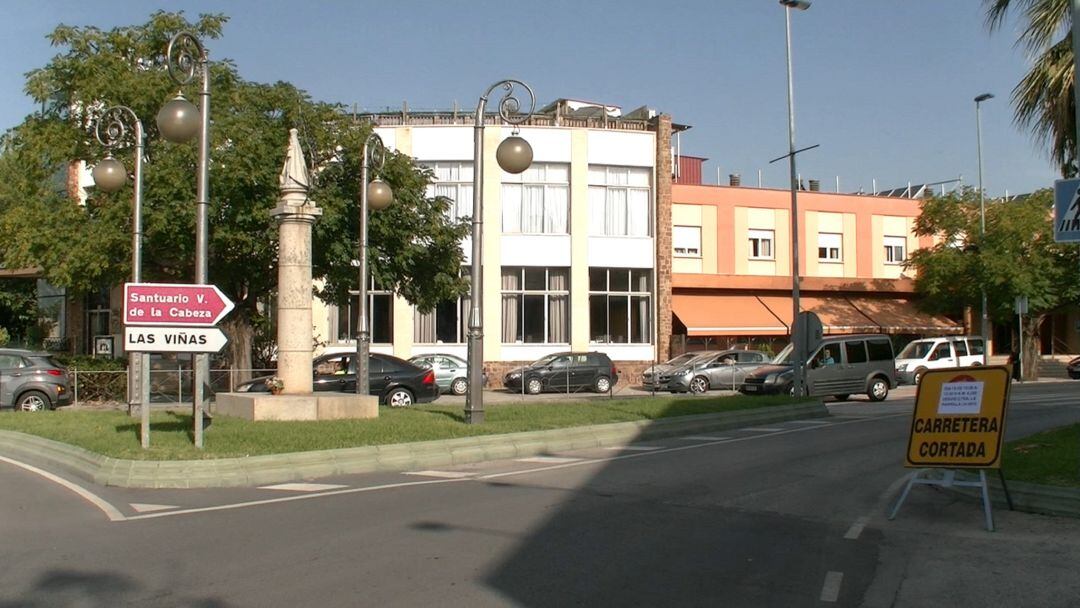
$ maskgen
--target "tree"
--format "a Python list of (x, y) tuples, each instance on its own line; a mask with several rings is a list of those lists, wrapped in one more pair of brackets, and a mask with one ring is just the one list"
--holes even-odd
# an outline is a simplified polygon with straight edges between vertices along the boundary
[(1015, 122), (1023, 128), (1031, 130), (1040, 144), (1048, 144), (1051, 159), (1058, 164), (1062, 175), (1068, 177), (1077, 175), (1077, 159), (1074, 87), (1075, 71), (1072, 47), (1070, 3), (1066, 0), (984, 0), (987, 23), (991, 31), (1003, 25), (1010, 11), (1014, 9), (1022, 15), (1023, 28), (1017, 43), (1034, 56), (1030, 70), (1013, 90), (1012, 98)]
[[(0, 148), (0, 231), (7, 236), (0, 252), (0, 263), (9, 267), (41, 266), (46, 280), (76, 293), (122, 282), (130, 276), (131, 187), (111, 195), (91, 190), (84, 208), (74, 203), (56, 179), (73, 159), (99, 160), (106, 152), (92, 136), (95, 118), (107, 107), (123, 103), (141, 117), (147, 136), (144, 176), (143, 281), (190, 282), (194, 274), (195, 177), (198, 146), (169, 144), (160, 137), (153, 117), (177, 89), (164, 70), (164, 51), (171, 36), (187, 29), (206, 41), (219, 37), (227, 20), (223, 15), (204, 15), (189, 23), (182, 14), (158, 11), (145, 24), (104, 31), (91, 27), (58, 26), (48, 38), (64, 50), (45, 66), (28, 74), (26, 90), (43, 108), (5, 135)], [(277, 288), (277, 228), (269, 213), (278, 200), (278, 176), (284, 161), (290, 127), (298, 127), (315, 178), (311, 197), (325, 210), (314, 231), (315, 277), (326, 279), (322, 295), (335, 304), (344, 304), (359, 280), (351, 264), (358, 252), (359, 144), (371, 129), (354, 121), (339, 105), (317, 102), (289, 83), (260, 84), (243, 80), (228, 60), (211, 64), (210, 203), (209, 279), (237, 304), (223, 326), (230, 339), (228, 360), (236, 369), (250, 369), (252, 322), (264, 314), (259, 305)], [(386, 286), (426, 309), (467, 289), (458, 273), (464, 256), (458, 243), (468, 230), (467, 222), (446, 219), (447, 200), (424, 197), (431, 173), (417, 171), (405, 156), (391, 153), (383, 175), (395, 191), (395, 205), (371, 219), (372, 272)], [(116, 154), (126, 162), (130, 156), (130, 147)]]
[(1015, 323), (1014, 303), (1017, 296), (1028, 296), (1030, 313), (1024, 318), (1024, 375), (1036, 377), (1040, 350), (1039, 328), (1048, 314), (1075, 301), (1080, 294), (1080, 267), (1076, 248), (1054, 242), (1052, 220), (1053, 192), (1046, 189), (1013, 201), (986, 201), (986, 235), (980, 236), (979, 198), (975, 190), (967, 189), (961, 192), (925, 200), (915, 230), (918, 235), (936, 237), (937, 245), (913, 252), (907, 264), (917, 270), (916, 289), (924, 298), (924, 306), (937, 312), (959, 314), (966, 306), (978, 310), (981, 305), (981, 289), (986, 288), (989, 316), (996, 322)]

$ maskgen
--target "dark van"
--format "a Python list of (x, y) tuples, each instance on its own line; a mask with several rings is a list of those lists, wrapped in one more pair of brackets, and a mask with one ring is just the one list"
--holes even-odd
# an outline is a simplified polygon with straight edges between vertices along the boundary
[[(895, 360), (890, 339), (886, 336), (878, 334), (866, 335), (838, 335), (826, 336), (808, 358), (805, 369), (806, 394), (814, 396), (832, 395), (838, 400), (845, 400), (852, 394), (866, 393), (872, 402), (886, 399), (890, 389), (896, 386)], [(794, 347), (790, 344), (768, 365), (760, 367), (746, 377), (738, 390), (745, 394), (793, 393), (793, 368), (790, 359)]]

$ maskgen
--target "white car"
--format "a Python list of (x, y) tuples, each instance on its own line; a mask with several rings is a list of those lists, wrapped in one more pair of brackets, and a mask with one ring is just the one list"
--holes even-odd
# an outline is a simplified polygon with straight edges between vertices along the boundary
[(915, 340), (910, 343), (897, 355), (896, 362), (897, 379), (902, 383), (917, 384), (921, 381), (922, 376), (927, 370), (986, 365), (985, 345), (982, 338), (977, 336), (950, 336)]

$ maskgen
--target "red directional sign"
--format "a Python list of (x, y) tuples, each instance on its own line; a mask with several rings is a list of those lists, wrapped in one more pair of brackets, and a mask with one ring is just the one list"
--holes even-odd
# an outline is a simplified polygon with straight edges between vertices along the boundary
[(124, 296), (125, 308), (124, 321), (125, 325), (182, 326), (213, 326), (233, 309), (234, 305), (215, 285), (181, 284), (126, 283)]

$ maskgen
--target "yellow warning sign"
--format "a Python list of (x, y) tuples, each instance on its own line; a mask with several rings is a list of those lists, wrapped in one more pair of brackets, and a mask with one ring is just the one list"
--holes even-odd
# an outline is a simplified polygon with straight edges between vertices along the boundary
[(994, 366), (933, 370), (925, 372), (918, 387), (907, 453), (906, 467), (1000, 468), (1000, 454), (1010, 382), (1008, 367)]

